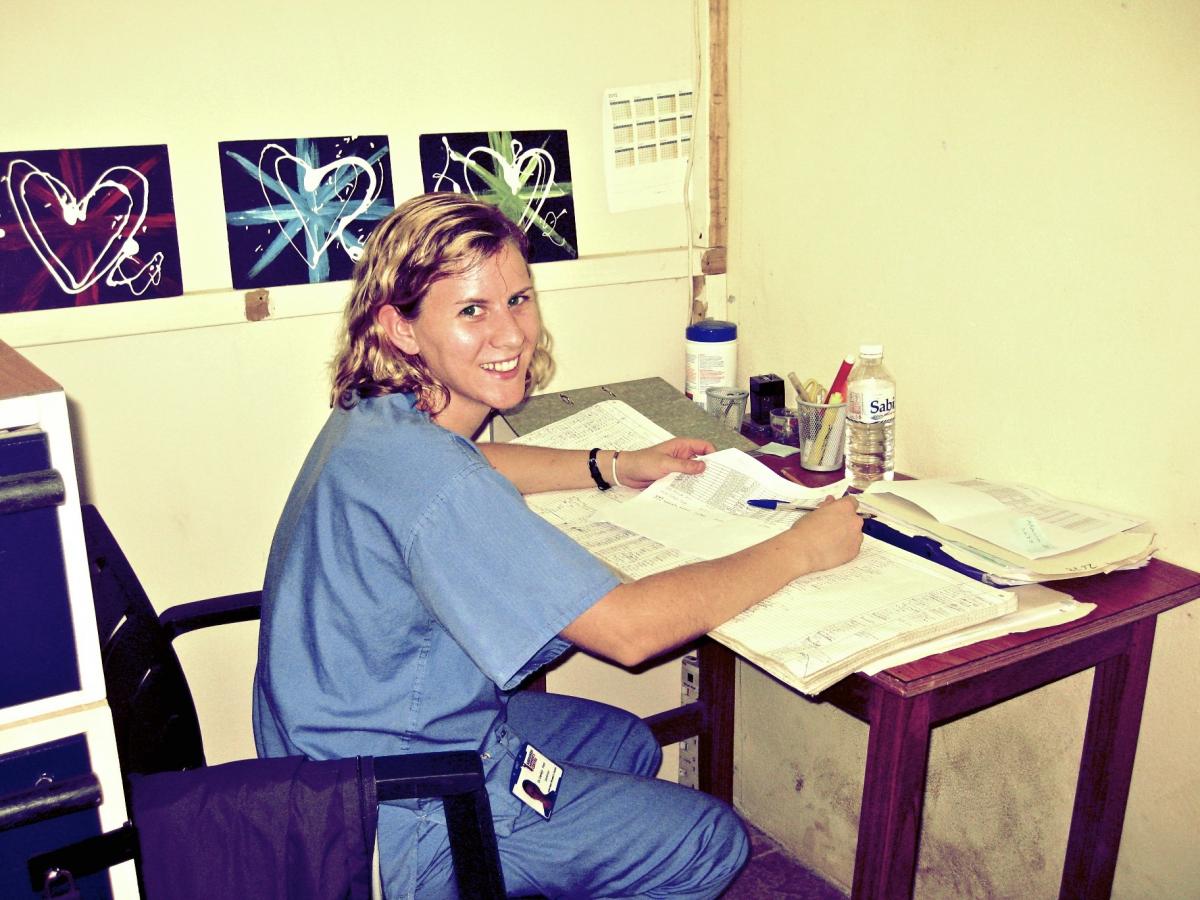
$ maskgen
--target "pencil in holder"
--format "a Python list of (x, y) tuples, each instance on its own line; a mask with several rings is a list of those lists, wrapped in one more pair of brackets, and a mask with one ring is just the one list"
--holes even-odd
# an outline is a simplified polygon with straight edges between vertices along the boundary
[(846, 403), (826, 404), (806, 402), (797, 398), (798, 425), (801, 466), (810, 471), (826, 472), (842, 469), (844, 461), (844, 442), (846, 422)]

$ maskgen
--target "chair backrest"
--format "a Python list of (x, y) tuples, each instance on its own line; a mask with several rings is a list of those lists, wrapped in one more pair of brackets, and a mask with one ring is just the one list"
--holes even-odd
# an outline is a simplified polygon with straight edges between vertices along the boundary
[[(247, 796), (240, 779), (255, 783), (279, 767), (305, 763), (301, 760), (245, 760), (178, 777), (160, 774), (206, 768), (198, 717), (186, 678), (171, 643), (174, 636), (214, 625), (257, 619), (262, 608), (260, 591), (179, 604), (158, 616), (128, 561), (97, 509), (85, 505), (82, 510), (105, 679), (121, 765), (131, 801), (133, 825), (34, 857), (29, 862), (31, 884), (37, 889), (50, 871), (93, 872), (138, 854), (136, 807), (153, 830), (145, 805), (148, 784), (162, 798), (162, 785), (211, 792), (211, 785), (233, 780), (235, 798)], [(447, 751), (308, 763), (311, 772), (356, 766), (360, 774), (355, 792), (366, 803), (361, 814), (344, 824), (361, 835), (368, 852), (373, 840), (377, 801), (429, 797), (444, 800), (453, 862), (462, 899), (499, 900), (504, 897), (504, 884), (482, 765), (477, 752)], [(234, 861), (223, 874), (231, 878), (250, 870), (261, 876), (267, 869), (246, 859), (250, 848), (238, 846), (235, 854), (217, 855)], [(158, 829), (166, 843), (154, 850), (151, 867), (183, 851), (175, 848), (203, 849)], [(285, 843), (299, 847), (297, 830), (286, 825), (287, 816), (297, 812), (284, 809), (278, 815), (267, 810), (269, 820), (284, 827)], [(318, 877), (323, 883), (319, 896), (344, 896), (339, 882)], [(370, 852), (361, 866), (345, 866), (346, 877), (356, 885), (362, 884), (358, 869), (369, 870)], [(288, 898), (288, 881), (271, 881)], [(234, 828), (233, 836), (267, 831)], [(192, 817), (184, 815), (183, 834), (188, 835)], [(169, 872), (164, 882), (173, 886), (166, 896), (177, 895)], [(156, 779), (130, 779), (131, 775), (159, 775)], [(200, 875), (201, 897), (209, 883)], [(138, 875), (143, 875), (147, 857), (142, 856)], [(269, 896), (261, 889), (246, 896)], [(206, 853), (199, 872), (210, 863)]]
[(96, 508), (84, 505), (82, 512), (105, 680), (123, 774), (148, 774), (197, 768), (205, 764), (203, 742), (193, 698), (171, 641), (131, 566)]

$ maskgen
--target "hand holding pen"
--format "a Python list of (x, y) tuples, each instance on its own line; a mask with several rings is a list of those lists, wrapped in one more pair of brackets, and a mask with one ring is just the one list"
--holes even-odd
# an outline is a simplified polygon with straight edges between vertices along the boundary
[[(832, 496), (820, 499), (816, 498), (796, 501), (789, 501), (773, 499), (750, 499), (746, 501), (749, 506), (761, 509), (784, 511), (793, 511), (797, 510), (810, 511), (817, 509), (824, 505), (827, 500), (832, 501)], [(862, 518), (874, 518), (874, 514), (857, 507), (857, 501), (855, 501), (857, 515)]]
[[(849, 495), (836, 500), (830, 496), (816, 502), (816, 508), (801, 516), (796, 516), (787, 532), (801, 539), (796, 551), (808, 557), (811, 572), (829, 569), (848, 561), (858, 554), (863, 539), (864, 515), (859, 509), (857, 500)], [(792, 505), (786, 501), (776, 501), (785, 505)], [(807, 505), (805, 500), (798, 503)]]

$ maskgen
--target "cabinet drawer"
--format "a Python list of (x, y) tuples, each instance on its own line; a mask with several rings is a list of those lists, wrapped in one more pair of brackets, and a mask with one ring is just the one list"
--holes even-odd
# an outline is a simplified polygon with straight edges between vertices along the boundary
[[(0, 796), (31, 789), (43, 778), (58, 781), (93, 772), (99, 780), (103, 797), (101, 806), (0, 832), (0, 899), (17, 900), (41, 896), (31, 891), (26, 864), (31, 856), (119, 827), (126, 819), (125, 805), (107, 705), (99, 704), (92, 708), (74, 711), (35, 722), (0, 729)], [(81, 896), (90, 900), (124, 900), (138, 896), (132, 863), (125, 863), (108, 872), (102, 872), (75, 879)]]
[[(58, 503), (0, 513), (0, 597), (4, 598), (3, 627), (0, 631), (0, 707), (11, 707), (81, 690), (81, 681), (67, 580), (63, 544), (58, 519)], [(0, 478), (11, 484), (23, 477), (52, 469), (47, 435), (39, 428), (30, 428), (0, 435)]]
[(0, 343), (0, 479), (9, 479), (0, 488), (0, 727), (88, 705), (104, 698), (104, 683), (97, 639), (87, 558), (80, 517), (78, 488), (65, 395), (59, 390), (5, 397), (5, 390), (48, 383), (47, 379)]
[[(70, 842), (101, 833), (98, 810), (90, 809), (32, 824), (0, 834), (0, 895), (7, 898), (36, 897), (30, 890), (25, 863), (31, 856)], [(0, 758), (0, 795), (11, 793), (31, 788), (40, 782), (61, 780), (92, 772), (86, 739), (82, 734), (21, 751)], [(76, 886), (83, 897), (109, 900), (113, 897), (106, 872), (76, 879)]]

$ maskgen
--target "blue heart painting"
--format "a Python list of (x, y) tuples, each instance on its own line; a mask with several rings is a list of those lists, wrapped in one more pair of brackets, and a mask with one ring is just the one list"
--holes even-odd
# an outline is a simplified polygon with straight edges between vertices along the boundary
[(393, 209), (389, 148), (384, 135), (220, 142), (219, 152), (233, 286), (238, 289), (347, 280), (372, 228)]

